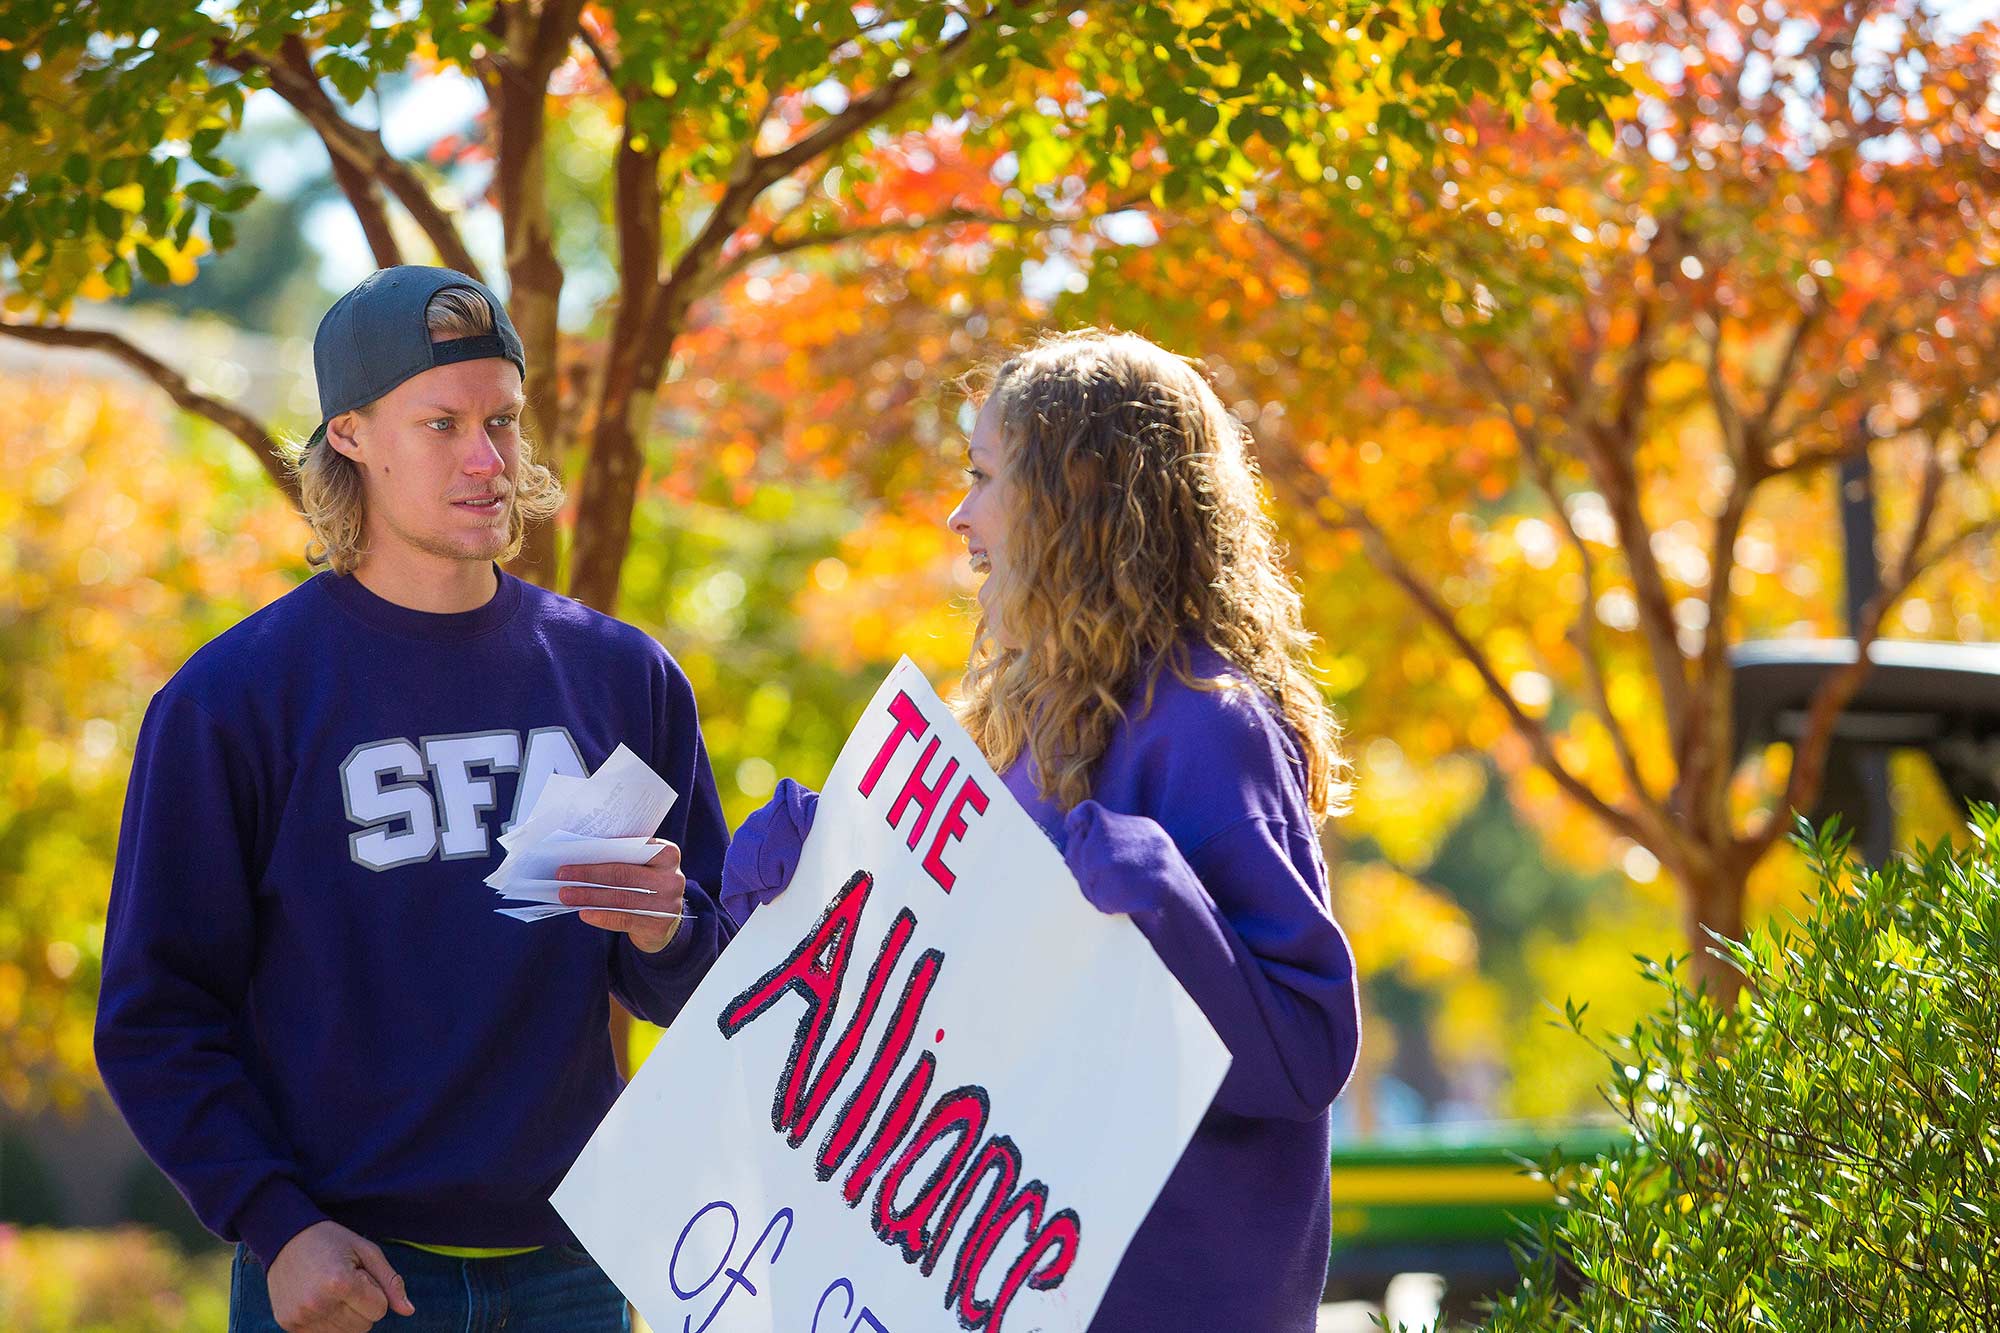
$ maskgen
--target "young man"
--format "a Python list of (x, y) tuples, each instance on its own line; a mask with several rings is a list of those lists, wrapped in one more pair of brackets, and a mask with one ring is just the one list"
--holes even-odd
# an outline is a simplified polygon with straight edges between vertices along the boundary
[[(137, 745), (107, 923), (96, 1048), (105, 1082), (142, 1143), (216, 1233), (238, 1242), (231, 1329), (348, 1333), (396, 1313), (396, 1328), (587, 1330), (625, 1326), (625, 1302), (572, 1238), (546, 1200), (620, 1089), (607, 1029), (609, 992), (640, 1017), (669, 1023), (731, 933), (713, 898), (728, 837), (686, 676), (650, 636), (500, 572), (528, 525), (554, 512), (562, 490), (519, 433), (525, 357), (504, 308), (482, 284), (450, 270), (404, 266), (378, 272), (337, 302), (319, 327), (313, 354), (324, 421), (294, 458), (322, 572), (201, 649), (154, 698)], [(525, 814), (550, 775), (591, 771), (623, 742), (679, 792), (651, 865), (566, 867), (562, 876), (618, 887), (564, 889), (565, 900), (591, 909), (530, 924), (499, 915), (484, 879), (502, 854), (497, 835)], [(673, 921), (615, 910), (635, 903), (688, 916)]]

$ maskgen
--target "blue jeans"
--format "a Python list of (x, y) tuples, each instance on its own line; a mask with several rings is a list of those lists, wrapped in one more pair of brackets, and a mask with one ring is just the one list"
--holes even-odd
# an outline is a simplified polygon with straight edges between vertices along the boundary
[[(407, 1294), (417, 1313), (410, 1317), (390, 1314), (375, 1327), (388, 1333), (490, 1333), (504, 1328), (508, 1333), (629, 1333), (629, 1312), (623, 1296), (582, 1248), (574, 1244), (551, 1246), (523, 1255), (481, 1259), (455, 1259), (391, 1242), (381, 1246), (392, 1267), (404, 1278)], [(239, 1244), (232, 1267), (229, 1333), (281, 1333), (271, 1307), (264, 1265)]]

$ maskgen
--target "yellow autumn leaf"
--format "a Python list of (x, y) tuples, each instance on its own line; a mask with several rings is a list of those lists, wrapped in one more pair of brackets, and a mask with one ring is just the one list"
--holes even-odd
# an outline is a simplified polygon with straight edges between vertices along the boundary
[(123, 213), (136, 214), (145, 207), (145, 195), (143, 187), (135, 181), (103, 192), (102, 199)]
[(198, 271), (197, 260), (209, 251), (209, 245), (205, 239), (197, 235), (191, 236), (186, 246), (178, 247), (167, 241), (153, 243), (149, 247), (167, 268), (170, 279), (175, 285), (183, 285), (193, 281)]

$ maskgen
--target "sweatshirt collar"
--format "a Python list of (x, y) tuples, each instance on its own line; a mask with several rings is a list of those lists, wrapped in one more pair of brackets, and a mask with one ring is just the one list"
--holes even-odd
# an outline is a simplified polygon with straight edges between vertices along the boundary
[(448, 613), (426, 612), (398, 605), (373, 593), (352, 576), (325, 572), (312, 581), (321, 585), (343, 611), (371, 627), (397, 637), (434, 642), (465, 642), (501, 628), (512, 618), (522, 601), (522, 583), (496, 566), (496, 592), (484, 605), (468, 611)]

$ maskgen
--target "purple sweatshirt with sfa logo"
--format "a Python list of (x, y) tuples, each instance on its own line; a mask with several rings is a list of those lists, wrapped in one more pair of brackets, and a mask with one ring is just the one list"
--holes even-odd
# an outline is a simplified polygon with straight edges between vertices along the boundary
[[(482, 1248), (566, 1243), (571, 1235), (547, 1200), (621, 1088), (607, 1029), (610, 995), (650, 1021), (669, 1023), (733, 932), (714, 902), (727, 836), (687, 677), (647, 634), (503, 574), (489, 603), (464, 614), (421, 613), (378, 598), (353, 578), (322, 573), (206, 645), (154, 698), (138, 740), (108, 912), (95, 1047), (104, 1081), (141, 1142), (213, 1232), (246, 1243), (267, 1264), (302, 1229), (328, 1217), (369, 1238)], [(529, 923), (498, 915), (499, 897), (482, 880), (503, 858), (498, 835), (529, 809), (549, 775), (593, 771), (623, 742), (680, 793), (657, 834), (681, 846), (691, 920), (655, 955), (571, 915)]]
[[(1200, 690), (1164, 671), (1149, 709), (1134, 698), (1093, 774), (1092, 797), (1067, 813), (1040, 797), (1025, 756), (1002, 774), (1004, 784), (1061, 849), (1088, 900), (1105, 912), (1126, 912), (1215, 1028), (1233, 1060), (1212, 1104), (1127, 1251), (1091, 1326), (1092, 1333), (1312, 1333), (1329, 1257), (1330, 1106), (1353, 1069), (1359, 1046), (1358, 998), (1351, 950), (1329, 911), (1326, 872), (1308, 803), (1300, 748), (1272, 703), (1213, 649), (1195, 645), (1192, 675), (1235, 680), (1237, 688)], [(789, 882), (815, 799), (789, 783), (735, 835), (724, 876), (723, 903), (739, 920)]]

